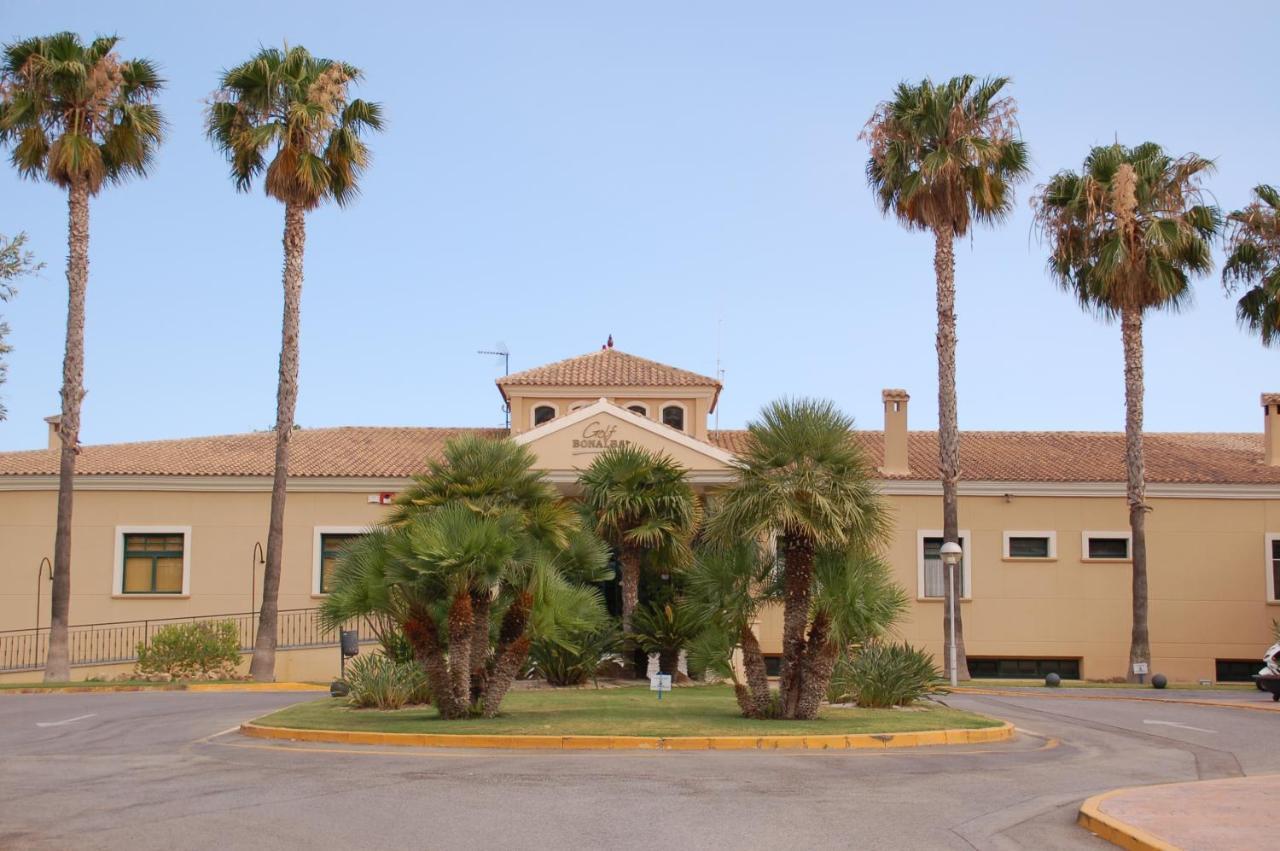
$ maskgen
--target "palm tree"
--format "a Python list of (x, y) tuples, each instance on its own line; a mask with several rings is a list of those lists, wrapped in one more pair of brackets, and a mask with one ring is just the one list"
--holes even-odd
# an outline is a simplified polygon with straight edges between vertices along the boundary
[(69, 679), (68, 633), (71, 569), (71, 530), (74, 481), (83, 393), (85, 301), (88, 278), (89, 200), (105, 186), (147, 173), (165, 125), (153, 99), (163, 85), (155, 65), (147, 59), (121, 59), (114, 51), (117, 37), (100, 37), (85, 45), (75, 33), (63, 32), (5, 44), (0, 70), (0, 144), (11, 147), (11, 161), (21, 176), (48, 181), (67, 192), (69, 217), (67, 270), (68, 308), (61, 400), (59, 485), (54, 549), (50, 633), (44, 680), (58, 683)]
[[(894, 215), (906, 228), (932, 231), (935, 242), (934, 264), (937, 292), (937, 347), (939, 383), (939, 467), (943, 493), (943, 539), (959, 544), (958, 485), (960, 473), (960, 442), (957, 417), (954, 240), (967, 235), (973, 222), (992, 224), (1003, 220), (1013, 208), (1013, 188), (1029, 174), (1027, 147), (1020, 139), (1014, 99), (1000, 94), (1010, 80), (1002, 76), (979, 81), (966, 74), (937, 85), (927, 78), (918, 84), (900, 83), (891, 99), (879, 104), (862, 134), (871, 149), (865, 172), (883, 213)], [(944, 636), (950, 636), (950, 612), (955, 609), (957, 673), (968, 679), (960, 610), (951, 601), (953, 582), (947, 581), (944, 611)], [(945, 639), (944, 658), (949, 656), (950, 640)]]
[(1061, 171), (1037, 191), (1034, 202), (1037, 227), (1050, 243), (1049, 272), (1058, 285), (1076, 297), (1083, 308), (1107, 320), (1120, 319), (1124, 354), (1127, 497), (1132, 538), (1132, 626), (1129, 677), (1134, 680), (1133, 663), (1150, 663), (1148, 620), (1145, 471), (1143, 449), (1143, 320), (1149, 310), (1176, 310), (1190, 299), (1190, 279), (1212, 270), (1211, 241), (1221, 226), (1218, 208), (1202, 203), (1200, 180), (1214, 168), (1211, 162), (1192, 153), (1176, 159), (1151, 142), (1130, 149), (1117, 144), (1092, 148), (1080, 172)]
[(533, 634), (552, 639), (591, 620), (592, 612), (583, 610), (581, 589), (569, 577), (598, 578), (607, 556), (602, 544), (582, 537), (575, 512), (563, 503), (542, 474), (532, 470), (533, 453), (509, 440), (496, 441), (470, 436), (448, 442), (442, 455), (402, 498), (390, 521), (350, 545), (340, 558), (332, 591), (322, 605), (322, 616), (331, 627), (362, 615), (388, 619), (398, 626), (428, 677), (436, 705), (443, 717), (495, 716), (510, 685), (527, 661)]
[[(0, 233), (0, 302), (8, 301), (18, 293), (13, 281), (40, 270), (43, 264), (36, 263), (32, 254), (24, 248), (26, 240), (26, 233), (20, 233), (11, 239)], [(0, 385), (5, 382), (7, 375), (7, 364), (1, 359), (13, 349), (4, 341), (10, 327), (0, 319)], [(0, 422), (6, 418), (7, 412), (0, 399)]]
[(1230, 294), (1239, 286), (1248, 286), (1237, 302), (1237, 316), (1241, 324), (1259, 335), (1264, 346), (1280, 345), (1280, 191), (1270, 185), (1259, 185), (1253, 189), (1254, 199), (1247, 206), (1228, 215), (1227, 259), (1223, 271), (1223, 283)]
[(271, 505), (259, 625), (250, 673), (257, 680), (273, 680), (277, 634), (278, 596), (283, 549), (283, 523), (289, 454), (297, 398), (299, 316), (303, 271), (306, 214), (329, 199), (344, 207), (358, 194), (358, 180), (368, 165), (369, 154), (361, 133), (382, 128), (380, 105), (348, 97), (348, 86), (362, 77), (360, 69), (342, 62), (312, 57), (303, 47), (283, 49), (263, 48), (250, 60), (225, 72), (208, 111), (206, 126), (209, 137), (228, 160), (237, 190), (249, 191), (256, 176), (263, 175), (266, 194), (284, 204), (284, 304), (277, 393), (276, 440)]
[(749, 423), (745, 444), (737, 460), (738, 481), (717, 496), (717, 510), (708, 523), (708, 534), (723, 547), (742, 539), (776, 534), (780, 553), (783, 606), (783, 629), (778, 714), (784, 718), (810, 717), (806, 690), (823, 694), (835, 658), (830, 649), (833, 624), (830, 614), (815, 606), (816, 558), (820, 553), (872, 554), (886, 542), (890, 526), (888, 512), (874, 484), (871, 469), (859, 447), (849, 437), (854, 422), (828, 401), (800, 399), (774, 402), (763, 410), (759, 420)]
[(701, 504), (688, 483), (685, 469), (668, 456), (631, 444), (623, 444), (604, 450), (578, 478), (583, 490), (583, 503), (594, 521), (596, 534), (616, 551), (621, 568), (622, 628), (624, 635), (630, 636), (633, 616), (639, 601), (639, 583), (642, 564), (646, 558), (657, 561), (666, 567), (680, 569), (692, 560), (690, 544), (701, 522)]

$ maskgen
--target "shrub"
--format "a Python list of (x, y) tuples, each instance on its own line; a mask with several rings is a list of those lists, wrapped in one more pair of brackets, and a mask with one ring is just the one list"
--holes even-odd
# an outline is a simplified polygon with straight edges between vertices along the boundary
[(347, 700), (351, 706), (362, 708), (372, 707), (383, 710), (398, 709), (410, 704), (421, 704), (430, 702), (430, 694), (425, 673), (418, 664), (407, 662), (397, 662), (378, 653), (357, 657), (348, 663), (345, 680), (349, 689)]
[(176, 679), (187, 679), (214, 675), (220, 678), (232, 678), (240, 659), (239, 630), (233, 621), (205, 621), (164, 626), (157, 630), (148, 642), (138, 643), (136, 673), (146, 676), (167, 675)]
[(581, 685), (593, 676), (606, 658), (617, 650), (620, 643), (619, 632), (611, 625), (554, 639), (540, 637), (531, 644), (530, 659), (532, 670), (551, 686), (570, 686)]
[(909, 705), (924, 696), (940, 691), (938, 672), (931, 654), (906, 644), (876, 642), (865, 646), (854, 654), (842, 657), (837, 664), (828, 693), (828, 699), (834, 702), (854, 701), (859, 707), (880, 708)]

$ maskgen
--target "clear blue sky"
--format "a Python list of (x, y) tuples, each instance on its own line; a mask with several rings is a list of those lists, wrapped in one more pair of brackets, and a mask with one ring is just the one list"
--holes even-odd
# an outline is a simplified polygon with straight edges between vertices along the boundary
[[(784, 393), (830, 396), (868, 428), (881, 427), (880, 388), (907, 387), (913, 428), (936, 427), (932, 239), (881, 218), (864, 183), (861, 125), (900, 79), (1008, 73), (1039, 183), (1059, 168), (1076, 167), (1093, 143), (1154, 141), (1218, 161), (1210, 189), (1225, 208), (1240, 205), (1255, 182), (1280, 182), (1274, 47), (1280, 28), (1273, 3), (1120, 3), (1037, 4), (782, 3), (260, 3), (247, 15), (217, 4), (9, 2), (0, 17), (3, 40), (72, 28), (84, 35), (118, 32), (123, 55), (154, 58), (169, 81), (161, 102), (172, 126), (151, 178), (105, 191), (93, 204), (83, 441), (93, 443), (248, 431), (272, 424), (279, 331), (282, 208), (259, 192), (237, 195), (201, 130), (202, 104), (223, 68), (283, 40), (364, 68), (359, 95), (385, 103), (388, 119), (360, 200), (347, 210), (324, 209), (309, 217), (298, 421), (304, 428), (344, 424), (501, 425), (495, 361), (473, 353), (505, 341), (515, 370), (593, 350), (612, 332), (619, 349), (705, 373), (715, 370), (718, 325), (726, 374), (720, 425), (741, 427), (763, 403)], [(958, 244), (960, 424), (965, 429), (1122, 429), (1123, 415), (1120, 331), (1083, 314), (1044, 275), (1044, 248), (1031, 231), (1027, 185), (1010, 222)], [(1147, 425), (1152, 430), (1261, 430), (1258, 392), (1280, 390), (1279, 358), (1240, 330), (1216, 277), (1198, 282), (1192, 309), (1147, 323)], [(0, 167), (0, 233), (25, 230), (47, 269), (4, 308), (14, 343), (0, 450), (43, 446), (46, 415), (57, 412), (65, 306), (65, 196)]]

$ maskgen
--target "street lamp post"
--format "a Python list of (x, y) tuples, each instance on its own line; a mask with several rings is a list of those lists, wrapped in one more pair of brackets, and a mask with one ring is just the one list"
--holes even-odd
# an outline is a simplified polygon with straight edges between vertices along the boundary
[(256, 567), (260, 564), (264, 564), (265, 560), (262, 546), (260, 542), (255, 542), (253, 555), (251, 559), (251, 585), (250, 612), (251, 620), (255, 612), (256, 590)]
[(43, 557), (38, 568), (37, 579), (36, 612), (35, 626), (37, 643), (40, 617), (40, 612), (41, 582), (44, 577), (46, 565), (48, 569), (48, 578), (52, 583), (53, 575), (53, 567), (49, 557)]
[(959, 544), (953, 541), (946, 541), (941, 546), (940, 553), (946, 572), (946, 578), (948, 591), (949, 629), (948, 641), (949, 645), (949, 652), (948, 656), (950, 677), (950, 685), (955, 688), (958, 684), (956, 635), (955, 631), (957, 590), (955, 583), (956, 568), (962, 560), (963, 550)]

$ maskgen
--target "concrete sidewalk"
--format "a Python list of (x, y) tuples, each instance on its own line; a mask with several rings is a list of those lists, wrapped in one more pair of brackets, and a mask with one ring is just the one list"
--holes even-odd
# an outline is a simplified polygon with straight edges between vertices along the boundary
[(1120, 789), (1090, 798), (1081, 807), (1078, 821), (1083, 827), (1122, 848), (1197, 851), (1280, 847), (1280, 841), (1268, 824), (1268, 816), (1280, 794), (1280, 775), (1255, 776)]

